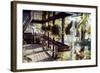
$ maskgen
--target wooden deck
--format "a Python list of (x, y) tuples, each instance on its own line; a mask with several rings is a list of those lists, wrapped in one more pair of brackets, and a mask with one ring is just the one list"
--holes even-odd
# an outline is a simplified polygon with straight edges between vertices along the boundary
[(33, 44), (35, 45), (29, 44), (28, 45), (24, 45), (23, 48), (23, 63), (31, 62), (35, 62), (48, 61), (52, 61), (53, 59), (51, 55), (52, 55), (52, 52), (48, 50), (44, 50), (42, 46), (38, 44)]

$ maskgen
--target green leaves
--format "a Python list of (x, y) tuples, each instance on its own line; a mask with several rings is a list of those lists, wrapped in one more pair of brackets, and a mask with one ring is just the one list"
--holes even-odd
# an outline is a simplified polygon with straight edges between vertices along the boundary
[(60, 35), (60, 26), (59, 26), (55, 24), (55, 25), (52, 26), (51, 30), (52, 34), (56, 36), (59, 35)]
[(81, 25), (81, 27), (85, 25), (89, 17), (89, 14), (82, 14), (82, 20), (80, 22), (78, 27), (80, 27)]
[(43, 24), (42, 29), (43, 31), (47, 31), (47, 27), (44, 25)]

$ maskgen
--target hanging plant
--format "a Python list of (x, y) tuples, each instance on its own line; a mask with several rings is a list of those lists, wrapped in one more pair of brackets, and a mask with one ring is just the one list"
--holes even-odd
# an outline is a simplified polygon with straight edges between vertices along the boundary
[(43, 25), (42, 28), (43, 31), (47, 31), (47, 27)]
[(70, 29), (72, 26), (73, 21), (71, 21), (65, 29), (65, 31), (66, 35), (70, 34)]
[(51, 25), (49, 25), (46, 27), (48, 32), (49, 31), (51, 30)]
[(56, 36), (60, 35), (60, 26), (55, 24), (55, 25), (52, 26), (51, 30), (52, 34)]

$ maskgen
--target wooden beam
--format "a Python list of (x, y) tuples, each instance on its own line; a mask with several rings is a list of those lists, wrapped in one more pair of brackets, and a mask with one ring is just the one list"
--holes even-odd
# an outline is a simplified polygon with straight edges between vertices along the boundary
[(46, 20), (46, 22), (57, 19), (66, 17), (67, 16), (73, 15), (68, 13), (62, 12), (59, 13), (50, 17)]
[[(58, 14), (52, 16), (47, 19), (39, 20), (34, 20), (33, 18), (32, 23), (44, 23), (48, 22), (52, 20), (52, 21), (56, 19), (63, 18), (67, 16), (69, 16), (73, 14), (63, 12), (59, 12)], [(44, 17), (45, 19), (45, 14)], [(53, 13), (55, 13), (54, 11)]]
[(64, 45), (64, 27), (65, 21), (65, 17), (63, 17), (62, 20), (62, 35), (61, 33), (62, 38), (62, 42)]
[(33, 23), (38, 23), (42, 24), (46, 22), (42, 20), (34, 20), (34, 19), (30, 22)]

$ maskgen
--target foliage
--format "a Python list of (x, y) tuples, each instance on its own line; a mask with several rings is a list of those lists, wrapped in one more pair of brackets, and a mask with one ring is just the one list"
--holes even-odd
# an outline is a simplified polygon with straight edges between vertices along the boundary
[(42, 29), (43, 31), (47, 31), (47, 27), (44, 25), (43, 24)]
[(78, 27), (80, 27), (81, 25), (81, 27), (85, 25), (88, 20), (89, 16), (89, 14), (82, 14), (82, 20), (80, 22)]
[(59, 35), (60, 35), (60, 26), (55, 24), (55, 25), (52, 26), (51, 30), (52, 34), (56, 36)]
[(48, 32), (49, 31), (51, 30), (51, 25), (49, 25), (46, 27)]
[(72, 26), (73, 21), (71, 21), (65, 29), (66, 36), (68, 34), (70, 34), (70, 29)]

